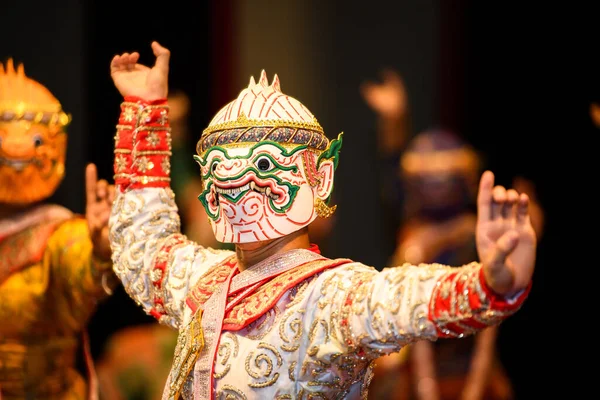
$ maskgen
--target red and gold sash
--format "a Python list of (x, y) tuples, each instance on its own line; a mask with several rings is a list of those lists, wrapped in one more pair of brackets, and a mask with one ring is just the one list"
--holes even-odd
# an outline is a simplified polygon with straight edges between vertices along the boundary
[(351, 261), (344, 259), (318, 259), (296, 267), (259, 284), (251, 293), (246, 295), (241, 298), (237, 297), (230, 297), (227, 306), (222, 330), (236, 331), (242, 329), (259, 318), (272, 308), (287, 291), (309, 278), (327, 269), (339, 266)]
[(202, 276), (186, 298), (186, 303), (194, 313), (191, 321), (181, 329), (175, 353), (175, 359), (163, 399), (175, 399), (179, 398), (183, 384), (190, 372), (194, 369), (194, 398), (210, 398), (212, 391), (212, 378), (216, 348), (221, 332), (227, 330), (234, 331), (242, 329), (271, 309), (286, 292), (303, 281), (329, 268), (336, 267), (351, 261), (346, 259), (331, 260), (319, 255), (318, 249), (315, 245), (310, 251), (302, 249), (271, 257), (247, 270), (239, 273), (234, 255)]

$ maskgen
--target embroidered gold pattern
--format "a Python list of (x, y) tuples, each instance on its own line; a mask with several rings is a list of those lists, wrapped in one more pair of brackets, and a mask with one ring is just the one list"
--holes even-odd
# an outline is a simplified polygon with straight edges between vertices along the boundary
[(198, 313), (179, 333), (176, 346), (174, 359), (169, 378), (170, 388), (169, 397), (175, 399), (179, 398), (184, 382), (193, 368), (194, 364), (201, 349), (204, 345), (204, 340), (201, 325), (201, 313)]
[(135, 114), (135, 110), (131, 107), (125, 107), (125, 108), (123, 111), (123, 119), (127, 122), (132, 122), (134, 118)]
[(135, 165), (140, 172), (145, 173), (154, 168), (154, 163), (148, 158), (144, 156), (135, 159)]
[(200, 277), (198, 281), (188, 295), (187, 301), (193, 304), (195, 308), (197, 308), (205, 304), (217, 288), (219, 284), (223, 282), (227, 279), (233, 268), (236, 268), (237, 263), (234, 255), (228, 258), (228, 259), (209, 269), (207, 273)]
[(155, 148), (156, 147), (160, 144), (160, 137), (156, 131), (152, 131), (148, 133), (146, 137), (146, 141), (148, 144), (150, 146)]
[[(231, 367), (232, 360), (229, 359), (238, 357), (239, 347), (239, 343), (236, 335), (228, 332), (221, 336), (218, 352), (217, 354), (220, 359), (215, 365), (215, 369), (214, 376), (215, 379), (222, 379), (230, 371)], [(220, 363), (224, 367), (222, 371), (218, 372), (216, 370)]]
[(257, 315), (261, 315), (273, 306), (276, 301), (287, 291), (303, 280), (314, 275), (316, 273), (325, 269), (342, 264), (350, 260), (330, 260), (326, 259), (309, 262), (305, 264), (281, 274), (264, 284), (251, 295), (239, 302), (225, 317), (224, 324), (239, 326), (244, 326), (246, 322)]
[[(257, 350), (265, 349), (269, 351), (263, 351), (254, 356), (255, 352), (250, 352), (247, 357), (245, 363), (246, 372), (253, 378), (260, 381), (256, 382), (249, 382), (248, 385), (253, 388), (261, 388), (273, 385), (278, 380), (280, 373), (273, 370), (276, 368), (280, 368), (283, 363), (282, 357), (275, 347), (267, 343), (262, 342), (257, 345)], [(253, 367), (254, 366), (258, 371), (254, 370)]]
[(115, 164), (116, 172), (118, 173), (122, 173), (125, 169), (127, 165), (127, 161), (125, 157), (123, 155), (119, 154), (115, 156)]
[(164, 158), (161, 163), (161, 168), (166, 175), (169, 175), (170, 173), (170, 169), (171, 167), (169, 158)]
[(249, 324), (247, 328), (247, 333), (244, 335), (248, 338), (252, 340), (262, 340), (272, 329), (276, 321), (280, 315), (280, 312), (277, 305), (270, 310), (268, 310), (265, 314), (255, 321)]
[(247, 400), (246, 395), (240, 390), (230, 385), (224, 385), (221, 390), (217, 391), (216, 398), (218, 400)]

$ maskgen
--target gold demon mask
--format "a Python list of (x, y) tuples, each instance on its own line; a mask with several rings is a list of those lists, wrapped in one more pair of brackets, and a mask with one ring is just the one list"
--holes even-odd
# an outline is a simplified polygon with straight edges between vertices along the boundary
[(15, 70), (12, 59), (9, 59), (5, 66), (0, 62), (0, 203), (22, 205), (33, 203), (44, 199), (53, 194), (63, 177), (67, 141), (65, 129), (71, 118), (62, 111), (61, 105), (46, 87), (26, 76), (22, 64)]

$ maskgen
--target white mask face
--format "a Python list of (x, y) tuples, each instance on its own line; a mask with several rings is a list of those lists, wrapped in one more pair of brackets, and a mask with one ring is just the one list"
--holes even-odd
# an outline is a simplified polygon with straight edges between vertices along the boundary
[[(275, 142), (260, 142), (250, 146), (228, 148), (220, 146), (211, 147), (203, 157), (196, 157), (201, 169), (204, 190), (199, 198), (203, 204), (211, 222), (217, 240), (228, 243), (245, 243), (273, 239), (287, 235), (309, 225), (317, 216), (314, 205), (317, 198), (324, 200), (328, 197), (333, 187), (334, 161), (323, 158), (318, 172), (316, 168), (318, 157), (316, 153), (305, 146), (285, 146)], [(305, 168), (307, 164), (313, 168)]]

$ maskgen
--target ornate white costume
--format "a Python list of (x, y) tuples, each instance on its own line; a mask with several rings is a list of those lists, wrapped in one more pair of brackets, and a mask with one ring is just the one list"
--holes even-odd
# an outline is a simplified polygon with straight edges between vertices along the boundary
[[(116, 140), (115, 177), (119, 190), (110, 223), (115, 271), (132, 297), (159, 321), (180, 331), (173, 367), (163, 398), (206, 399), (338, 399), (366, 398), (372, 360), (395, 351), (413, 340), (461, 336), (502, 320), (519, 308), (529, 291), (509, 300), (494, 295), (486, 286), (477, 262), (457, 269), (439, 265), (398, 267), (380, 271), (347, 259), (330, 260), (320, 255), (317, 248), (293, 250), (267, 259), (239, 273), (234, 252), (207, 249), (188, 241), (180, 232), (178, 214), (169, 185), (169, 145), (168, 109), (164, 101), (147, 102), (136, 98), (124, 99)], [(250, 233), (259, 240), (281, 236), (308, 225), (318, 212), (329, 213), (333, 210), (325, 204), (330, 194), (341, 139), (329, 141), (310, 112), (296, 100), (282, 94), (277, 79), (269, 86), (264, 75), (219, 112), (198, 143), (198, 159), (206, 189), (200, 197), (220, 239), (235, 242), (249, 241)]]

